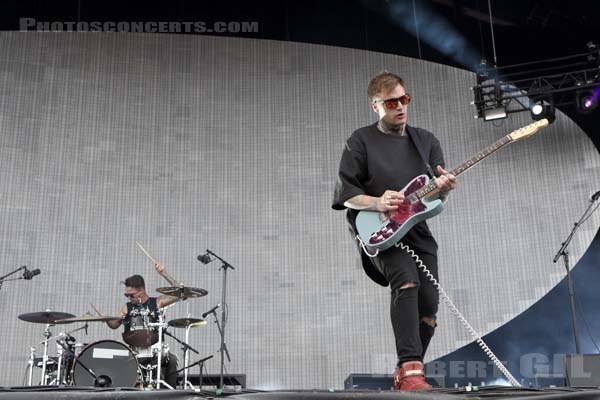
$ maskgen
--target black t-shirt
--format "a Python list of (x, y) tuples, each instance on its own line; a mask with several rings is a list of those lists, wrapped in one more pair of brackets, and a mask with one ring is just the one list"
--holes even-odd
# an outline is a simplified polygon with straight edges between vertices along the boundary
[[(418, 175), (427, 174), (427, 169), (410, 137), (383, 133), (377, 127), (376, 123), (356, 130), (346, 142), (344, 148), (339, 169), (339, 178), (336, 185), (332, 208), (336, 210), (346, 209), (344, 202), (357, 195), (365, 194), (370, 196), (379, 197), (387, 190), (399, 191)], [(433, 134), (423, 129), (407, 126), (410, 134), (418, 137), (429, 163), (434, 170), (440, 165), (444, 167), (443, 155), (439, 142)], [(415, 249), (435, 255), (437, 251), (437, 245), (425, 221), (414, 226), (403, 238), (404, 242)], [(349, 208), (347, 212), (348, 220), (355, 233), (354, 221), (358, 212)]]

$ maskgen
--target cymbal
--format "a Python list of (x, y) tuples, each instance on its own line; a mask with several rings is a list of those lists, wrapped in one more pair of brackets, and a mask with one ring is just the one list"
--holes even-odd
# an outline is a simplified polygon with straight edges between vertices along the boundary
[(203, 326), (207, 325), (207, 321), (203, 319), (193, 318), (182, 318), (178, 319), (174, 319), (168, 322), (168, 325), (172, 327), (179, 328), (195, 327)]
[(56, 321), (56, 323), (60, 323), (62, 324), (66, 323), (81, 322), (93, 322), (98, 321), (103, 322), (116, 320), (120, 320), (121, 318), (117, 316), (95, 316), (87, 314), (79, 317), (74, 316), (70, 318), (66, 318), (62, 319)]
[(75, 315), (67, 313), (61, 312), (45, 311), (43, 312), (38, 312), (21, 314), (17, 317), (20, 319), (27, 322), (39, 323), (50, 324), (54, 324), (58, 320), (66, 318), (75, 317)]
[(183, 298), (197, 298), (205, 296), (208, 294), (208, 291), (199, 288), (189, 287), (181, 286), (183, 287), (165, 287), (157, 288), (156, 291), (162, 294), (174, 297)]

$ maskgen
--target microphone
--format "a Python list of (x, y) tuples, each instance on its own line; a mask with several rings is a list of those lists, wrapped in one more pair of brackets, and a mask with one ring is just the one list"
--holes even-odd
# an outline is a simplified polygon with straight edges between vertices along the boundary
[(214, 313), (220, 306), (220, 304), (215, 305), (213, 308), (206, 312), (202, 314), (202, 318), (206, 318), (209, 314)]
[(600, 191), (597, 191), (596, 193), (591, 196), (591, 201), (595, 201), (599, 199), (597, 198), (600, 198)]
[(23, 274), (23, 279), (27, 280), (31, 280), (34, 276), (38, 275), (41, 273), (39, 269), (35, 269), (31, 271), (29, 271), (25, 266), (25, 270)]
[(86, 321), (86, 325), (85, 323), (84, 328), (86, 336), (88, 335), (88, 324)]
[(209, 250), (207, 250), (207, 253), (202, 255), (198, 255), (197, 259), (204, 264), (207, 264), (211, 262), (212, 260), (210, 256), (210, 254), (211, 254)]

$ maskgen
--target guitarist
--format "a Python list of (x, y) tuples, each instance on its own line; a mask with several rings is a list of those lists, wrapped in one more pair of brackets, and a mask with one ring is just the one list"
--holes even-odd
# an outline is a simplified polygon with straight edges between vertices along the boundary
[[(437, 177), (433, 177), (443, 197), (456, 187), (456, 178), (443, 169), (444, 159), (440, 144), (433, 134), (425, 130), (407, 125), (407, 114), (410, 97), (406, 92), (403, 80), (391, 72), (382, 72), (371, 80), (368, 87), (368, 93), (373, 111), (379, 116), (379, 121), (355, 131), (345, 144), (339, 168), (339, 179), (337, 183), (332, 207), (336, 210), (347, 209), (347, 216), (354, 237), (356, 233), (354, 221), (359, 210), (374, 210), (385, 213), (394, 213), (404, 201), (404, 194), (399, 191), (415, 177), (432, 171), (430, 165), (437, 166)], [(437, 290), (408, 254), (397, 246), (379, 253), (375, 258), (370, 258), (361, 251), (363, 268), (370, 278), (382, 286), (391, 286), (391, 320), (397, 349), (398, 361), (394, 376), (394, 389), (399, 390), (415, 390), (432, 388), (424, 379), (423, 357), (436, 328), (436, 316), (439, 300)], [(437, 244), (426, 223), (424, 220), (416, 225), (401, 239), (414, 250), (434, 276), (438, 280)], [(422, 158), (416, 146), (420, 146), (426, 160)]]

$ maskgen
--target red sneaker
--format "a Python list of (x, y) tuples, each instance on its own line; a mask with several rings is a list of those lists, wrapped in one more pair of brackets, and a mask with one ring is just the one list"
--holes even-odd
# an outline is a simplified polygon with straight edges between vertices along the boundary
[(424, 367), (422, 362), (416, 361), (404, 362), (401, 368), (396, 368), (394, 375), (394, 390), (420, 390), (433, 388), (427, 383), (426, 383), (424, 375)]

